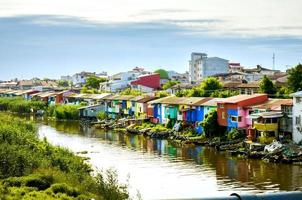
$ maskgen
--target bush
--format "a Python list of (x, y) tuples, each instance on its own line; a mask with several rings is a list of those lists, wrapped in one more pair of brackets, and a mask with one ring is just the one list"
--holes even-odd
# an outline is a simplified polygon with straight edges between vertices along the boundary
[[(74, 199), (75, 197), (78, 199), (107, 199), (108, 194), (112, 194), (113, 199), (128, 199), (127, 187), (118, 184), (116, 178), (110, 174), (107, 176), (99, 175), (98, 178), (92, 177), (90, 174), (92, 170), (88, 164), (84, 163), (84, 159), (75, 155), (66, 149), (49, 144), (46, 140), (40, 141), (37, 136), (37, 130), (34, 124), (0, 113), (0, 199)], [(99, 176), (103, 177), (101, 186)]]
[(101, 111), (97, 113), (97, 117), (99, 120), (103, 120), (107, 118), (107, 113), (103, 111)]
[(45, 110), (47, 105), (45, 102), (39, 101), (28, 101), (20, 97), (0, 97), (0, 110), (3, 111), (8, 111), (20, 113), (30, 113), (31, 111), (44, 110)]
[(82, 107), (79, 105), (56, 105), (54, 106), (50, 106), (48, 110), (49, 115), (56, 118), (56, 119), (65, 120), (78, 120), (79, 118), (79, 112), (78, 108)]
[(237, 130), (239, 129), (234, 128), (230, 130), (227, 134), (227, 138), (230, 140), (239, 139), (244, 137), (244, 135)]
[(53, 193), (58, 194), (56, 193), (61, 193), (65, 194), (69, 196), (77, 197), (79, 195), (79, 191), (78, 193), (77, 189), (73, 188), (69, 186), (65, 183), (55, 183), (57, 184), (53, 184), (50, 189), (51, 189)]

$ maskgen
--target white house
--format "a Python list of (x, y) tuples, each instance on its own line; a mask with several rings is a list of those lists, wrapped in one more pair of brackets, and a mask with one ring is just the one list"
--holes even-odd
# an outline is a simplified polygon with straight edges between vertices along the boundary
[(200, 81), (204, 78), (210, 76), (221, 73), (228, 73), (229, 67), (229, 62), (228, 60), (217, 57), (207, 57), (207, 54), (203, 53), (192, 53), (191, 55), (191, 59), (189, 62), (189, 81), (192, 82), (196, 82)]
[(130, 87), (130, 83), (135, 80), (137, 80), (139, 76), (149, 74), (151, 74), (151, 72), (144, 71), (142, 68), (135, 67), (132, 71), (125, 72), (121, 72), (110, 77), (109, 76), (109, 81), (107, 82), (100, 83), (100, 90), (115, 92), (120, 91), (126, 88)]
[(293, 114), (292, 112), (293, 119), (292, 117), (293, 125), (293, 137), (292, 137), (294, 142), (297, 143), (301, 141), (302, 139), (302, 122), (301, 118), (302, 114), (302, 91), (300, 91), (293, 94), (292, 93), (293, 101)]

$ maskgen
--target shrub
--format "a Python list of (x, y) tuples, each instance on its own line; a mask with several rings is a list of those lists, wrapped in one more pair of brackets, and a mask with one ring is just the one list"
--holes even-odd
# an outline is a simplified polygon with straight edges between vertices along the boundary
[(97, 113), (97, 117), (99, 120), (103, 120), (107, 118), (107, 116), (106, 112), (102, 111), (101, 111)]
[(53, 193), (57, 194), (58, 193), (63, 193), (69, 196), (77, 197), (79, 194), (78, 190), (72, 187), (71, 187), (65, 183), (55, 183), (57, 184), (53, 184), (50, 189), (54, 192)]

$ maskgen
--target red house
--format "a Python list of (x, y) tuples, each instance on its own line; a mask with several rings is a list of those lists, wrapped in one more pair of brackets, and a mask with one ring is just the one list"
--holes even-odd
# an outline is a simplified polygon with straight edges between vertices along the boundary
[(222, 101), (217, 103), (217, 108), (218, 122), (220, 126), (225, 126), (229, 130), (233, 128), (242, 129), (247, 128), (250, 124), (249, 120), (247, 117), (249, 114), (249, 110), (251, 105), (262, 103), (268, 100), (268, 95), (266, 94), (256, 94), (252, 95), (239, 95), (227, 98), (226, 99)]
[(145, 75), (139, 76), (137, 80), (131, 82), (131, 86), (136, 89), (143, 90), (141, 91), (149, 92), (157, 89), (160, 88), (160, 75), (158, 74), (148, 74), (150, 75)]

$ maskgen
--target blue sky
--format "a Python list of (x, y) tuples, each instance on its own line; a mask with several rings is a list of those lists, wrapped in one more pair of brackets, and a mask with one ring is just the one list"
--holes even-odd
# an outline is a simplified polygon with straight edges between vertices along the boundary
[[(302, 18), (293, 11), (302, 7), (300, 1), (290, 0), (289, 8), (280, 0), (255, 1), (246, 0), (244, 5), (237, 0), (228, 1), (224, 0), (204, 0), (201, 7), (200, 1), (192, 0), (185, 1), (169, 0), (164, 4), (157, 0), (153, 4), (147, 3), (138, 3), (148, 1), (123, 0), (129, 4), (121, 5), (121, 1), (115, 0), (102, 4), (98, 1), (91, 0), (89, 5), (80, 0), (69, 1), (69, 0), (54, 1), (50, 4), (34, 0), (29, 0), (27, 6), (22, 1), (14, 0), (8, 1), (0, 0), (0, 80), (7, 80), (15, 77), (20, 78), (45, 77), (56, 78), (81, 71), (107, 71), (111, 74), (116, 72), (129, 70), (136, 66), (142, 66), (150, 70), (154, 70), (160, 67), (181, 72), (188, 70), (188, 62), (191, 52), (206, 52), (210, 56), (216, 56), (239, 62), (248, 67), (253, 67), (258, 64), (268, 67), (272, 67), (272, 53), (276, 53), (276, 68), (283, 70), (302, 61)], [(271, 5), (274, 9), (270, 10)]]

